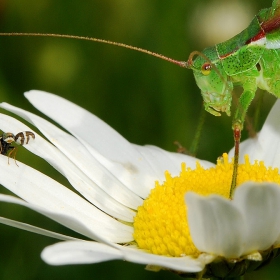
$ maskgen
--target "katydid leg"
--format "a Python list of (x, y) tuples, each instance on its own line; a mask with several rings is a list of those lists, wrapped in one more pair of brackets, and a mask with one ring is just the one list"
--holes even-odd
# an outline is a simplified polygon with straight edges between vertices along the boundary
[(234, 129), (237, 124), (240, 126), (241, 130), (243, 129), (243, 126), (245, 119), (246, 114), (249, 107), (253, 99), (254, 99), (257, 88), (255, 79), (251, 79), (244, 82), (244, 87), (243, 85), (244, 90), (239, 99), (237, 107), (235, 114), (232, 128)]
[(237, 177), (239, 158), (239, 147), (241, 136), (241, 132), (242, 130), (238, 124), (235, 124), (237, 125), (233, 128), (234, 142), (234, 161), (232, 179), (230, 193), (230, 198), (232, 198), (234, 189), (235, 189), (237, 181)]
[(241, 131), (242, 131), (245, 118), (247, 110), (248, 110), (249, 106), (255, 95), (256, 88), (255, 84), (251, 82), (246, 82), (248, 83), (244, 83), (244, 91), (241, 96), (239, 100), (232, 128), (233, 128), (234, 142), (234, 159), (233, 172), (230, 193), (230, 198), (232, 198), (235, 187), (236, 187), (238, 171), (239, 155), (239, 148), (241, 136)]

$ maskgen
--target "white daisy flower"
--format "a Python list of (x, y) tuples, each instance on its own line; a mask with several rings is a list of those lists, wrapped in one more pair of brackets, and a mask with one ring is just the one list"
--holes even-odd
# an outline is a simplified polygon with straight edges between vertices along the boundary
[[(38, 128), (48, 141), (14, 118), (1, 114), (1, 129), (6, 132), (32, 131), (37, 136), (24, 147), (47, 161), (67, 178), (79, 195), (38, 171), (18, 162), (19, 168), (11, 161), (8, 165), (6, 157), (0, 156), (1, 172), (0, 183), (19, 197), (0, 195), (0, 201), (19, 204), (34, 210), (83, 235), (92, 241), (80, 240), (3, 218), (0, 222), (16, 227), (53, 237), (64, 241), (45, 248), (42, 254), (43, 260), (52, 265), (87, 263), (94, 263), (117, 259), (149, 265), (150, 269), (163, 268), (182, 274), (222, 277), (238, 276), (246, 272), (245, 260), (252, 259), (254, 266), (262, 265), (262, 261), (271, 257), (271, 251), (280, 244), (280, 194), (278, 170), (273, 168), (279, 167), (280, 162), (276, 153), (280, 139), (279, 118), (280, 101), (275, 105), (257, 139), (245, 141), (241, 146), (241, 152), (269, 164), (272, 168), (266, 168), (261, 162), (251, 165), (247, 157), (244, 164), (239, 166), (238, 185), (232, 200), (228, 200), (232, 170), (232, 166), (224, 155), (224, 160), (217, 165), (204, 161), (197, 163), (197, 159), (181, 154), (167, 152), (153, 146), (138, 146), (130, 143), (100, 119), (76, 105), (60, 97), (49, 93), (33, 90), (25, 94), (29, 101), (39, 110), (55, 121), (70, 133), (67, 133), (44, 119), (33, 114), (5, 103), (0, 106), (22, 117)], [(275, 183), (242, 183), (247, 181), (264, 182), (270, 181)], [(224, 261), (229, 269), (224, 271)]]

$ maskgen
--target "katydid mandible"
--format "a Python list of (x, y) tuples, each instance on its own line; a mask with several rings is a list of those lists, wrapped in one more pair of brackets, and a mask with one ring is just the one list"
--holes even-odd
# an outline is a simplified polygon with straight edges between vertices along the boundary
[(255, 95), (257, 88), (263, 89), (280, 98), (280, 7), (280, 0), (273, 0), (271, 8), (263, 9), (255, 16), (249, 26), (239, 34), (224, 42), (205, 49), (201, 52), (195, 51), (191, 53), (187, 61), (178, 61), (156, 53), (147, 50), (116, 42), (95, 38), (70, 35), (35, 33), (0, 33), (1, 36), (20, 36), (59, 37), (86, 40), (114, 45), (142, 52), (171, 62), (185, 68), (192, 69), (197, 84), (201, 91), (204, 103), (205, 110), (215, 116), (221, 116), (220, 112), (225, 112), (229, 117), (231, 113), (232, 92), (235, 85), (241, 85), (243, 88), (243, 92), (239, 98), (232, 125), (235, 143), (234, 166), (230, 194), (230, 198), (236, 185), (239, 151), (239, 145), (241, 137), (241, 133), (248, 108)]

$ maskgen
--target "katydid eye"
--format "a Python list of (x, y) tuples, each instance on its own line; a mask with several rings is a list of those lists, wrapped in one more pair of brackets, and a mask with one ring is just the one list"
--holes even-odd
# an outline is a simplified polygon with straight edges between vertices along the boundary
[(204, 63), (201, 68), (201, 73), (206, 76), (210, 74), (212, 67), (210, 63)]

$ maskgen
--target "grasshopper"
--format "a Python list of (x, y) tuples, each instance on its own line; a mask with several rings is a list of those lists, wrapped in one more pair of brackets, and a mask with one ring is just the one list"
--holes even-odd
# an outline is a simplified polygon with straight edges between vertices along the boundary
[(234, 164), (230, 196), (231, 197), (236, 184), (239, 155), (239, 146), (244, 122), (247, 111), (255, 95), (257, 88), (263, 89), (280, 98), (280, 71), (279, 58), (280, 52), (279, 47), (280, 43), (279, 39), (280, 31), (280, 0), (273, 0), (271, 8), (262, 9), (253, 19), (247, 28), (232, 38), (226, 41), (205, 49), (201, 52), (195, 51), (190, 54), (187, 61), (178, 61), (156, 53), (140, 48), (116, 42), (101, 39), (71, 35), (52, 34), (40, 33), (0, 33), (1, 36), (28, 36), (59, 37), (75, 39), (86, 40), (118, 46), (134, 50), (148, 54), (192, 70), (198, 87), (200, 88), (206, 111), (215, 116), (220, 116), (222, 111), (230, 117), (231, 113), (232, 93), (234, 86), (239, 85), (243, 86), (243, 92), (239, 98), (236, 111), (233, 120), (232, 126), (234, 137), (235, 154), (234, 155)]

